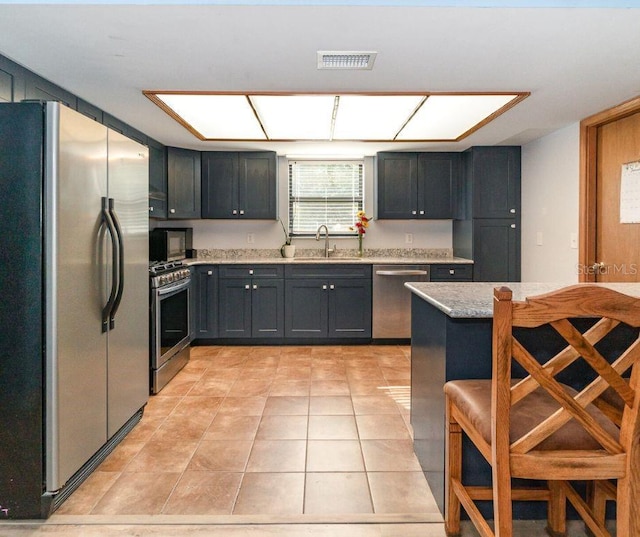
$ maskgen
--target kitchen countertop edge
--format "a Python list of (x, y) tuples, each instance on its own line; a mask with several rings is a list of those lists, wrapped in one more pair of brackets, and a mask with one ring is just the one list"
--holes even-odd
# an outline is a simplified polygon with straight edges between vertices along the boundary
[[(493, 318), (493, 288), (505, 286), (511, 289), (513, 293), (513, 300), (520, 301), (528, 297), (547, 293), (571, 285), (589, 285), (576, 282), (462, 282), (410, 282), (404, 284), (412, 293), (431, 304), (451, 318), (469, 319), (478, 318)], [(597, 285), (604, 285), (612, 289), (632, 295), (640, 297), (640, 283), (605, 283)]]

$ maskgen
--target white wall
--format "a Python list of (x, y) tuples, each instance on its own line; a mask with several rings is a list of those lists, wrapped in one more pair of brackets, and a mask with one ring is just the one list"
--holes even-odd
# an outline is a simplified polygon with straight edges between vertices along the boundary
[[(575, 123), (522, 147), (522, 281), (557, 282), (577, 282), (579, 207), (579, 124)], [(575, 247), (570, 243), (573, 235), (575, 239)]]
[[(279, 248), (284, 242), (284, 233), (278, 221), (264, 220), (181, 220), (156, 223), (158, 227), (194, 227), (194, 249), (260, 248), (269, 249)], [(374, 221), (370, 225), (364, 241), (364, 248), (452, 248), (452, 220), (424, 221), (411, 220), (399, 221)], [(288, 218), (288, 167), (286, 157), (278, 157), (278, 204), (280, 216), (286, 225)], [(365, 157), (365, 212), (369, 215), (375, 215), (374, 183), (374, 157)], [(335, 242), (339, 248), (357, 249), (357, 238), (330, 238), (331, 247)], [(299, 248), (317, 248), (322, 245), (313, 239), (299, 238), (292, 241)], [(405, 242), (407, 233), (412, 235), (413, 242), (409, 244)], [(255, 243), (248, 243), (248, 234), (253, 234)]]

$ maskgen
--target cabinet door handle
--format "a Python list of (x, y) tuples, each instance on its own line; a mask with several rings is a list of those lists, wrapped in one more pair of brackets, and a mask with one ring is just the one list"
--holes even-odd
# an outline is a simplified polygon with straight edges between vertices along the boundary
[(510, 213), (513, 214), (517, 213), (516, 212), (516, 210), (517, 209), (514, 208), (510, 209)]
[(253, 287), (254, 290), (258, 289), (258, 288), (257, 284), (254, 284)]
[(254, 270), (253, 269), (249, 269), (249, 274), (252, 275), (254, 274)]
[(237, 210), (233, 210), (232, 213), (233, 215), (237, 215)]
[(207, 275), (210, 276), (214, 275), (213, 274), (213, 271), (207, 271)]
[(170, 209), (170, 213), (173, 214), (175, 214), (176, 210), (174, 209)]
[(419, 213), (420, 215), (424, 215), (425, 213), (424, 209), (423, 211), (422, 209)]
[(323, 290), (327, 290), (327, 285), (323, 285), (322, 288)]
[(244, 210), (240, 210), (239, 213), (240, 215), (244, 215), (245, 213), (245, 211)]
[(454, 269), (450, 269), (449, 272), (450, 275), (454, 275), (455, 274), (455, 270)]
[(248, 284), (246, 284), (245, 287), (246, 290), (250, 290), (250, 285)]
[(516, 224), (512, 224), (509, 226), (513, 229), (517, 228), (516, 227)]
[(332, 290), (336, 289), (335, 288), (335, 287), (333, 284), (328, 287)]
[(416, 209), (415, 211), (414, 209), (412, 212), (412, 215), (416, 215), (417, 213)]
[(154, 211), (154, 207), (150, 206), (149, 208), (149, 212), (153, 212)]

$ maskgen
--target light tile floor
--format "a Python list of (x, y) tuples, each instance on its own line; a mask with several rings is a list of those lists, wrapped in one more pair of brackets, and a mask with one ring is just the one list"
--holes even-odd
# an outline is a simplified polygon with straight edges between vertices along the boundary
[(412, 448), (412, 442), (407, 426), (409, 411), (410, 348), (403, 346), (342, 346), (193, 347), (190, 363), (158, 395), (151, 398), (141, 422), (81, 487), (57, 510), (57, 515), (307, 515), (425, 514), (438, 512)]
[[(48, 521), (0, 523), (0, 537), (70, 536), (101, 537), (108, 535), (226, 537), (308, 536), (317, 537), (444, 537), (442, 520), (413, 451), (408, 427), (410, 394), (410, 347), (401, 346), (324, 346), (320, 347), (194, 347), (189, 365), (158, 395), (151, 398), (141, 422), (89, 478)], [(519, 522), (517, 535), (544, 535), (543, 522)], [(463, 528), (463, 536), (477, 535), (467, 523)], [(579, 526), (570, 535), (584, 535)]]

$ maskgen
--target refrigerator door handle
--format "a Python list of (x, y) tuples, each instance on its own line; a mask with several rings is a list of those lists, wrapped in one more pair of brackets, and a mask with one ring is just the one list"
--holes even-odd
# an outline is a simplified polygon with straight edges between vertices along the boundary
[(114, 303), (110, 313), (109, 326), (110, 329), (114, 329), (115, 325), (115, 317), (120, 305), (124, 289), (124, 247), (122, 230), (115, 209), (115, 201), (113, 198), (109, 198), (109, 213), (112, 219), (117, 238), (118, 247), (118, 251), (117, 255), (118, 259), (117, 267), (118, 275), (118, 283)]
[(107, 227), (112, 245), (112, 278), (110, 295), (107, 302), (103, 308), (102, 313), (102, 333), (106, 332), (108, 329), (110, 316), (116, 299), (118, 280), (118, 266), (115, 259), (118, 249), (116, 230), (112, 217), (109, 211), (109, 201), (106, 197), (102, 197), (102, 217)]

